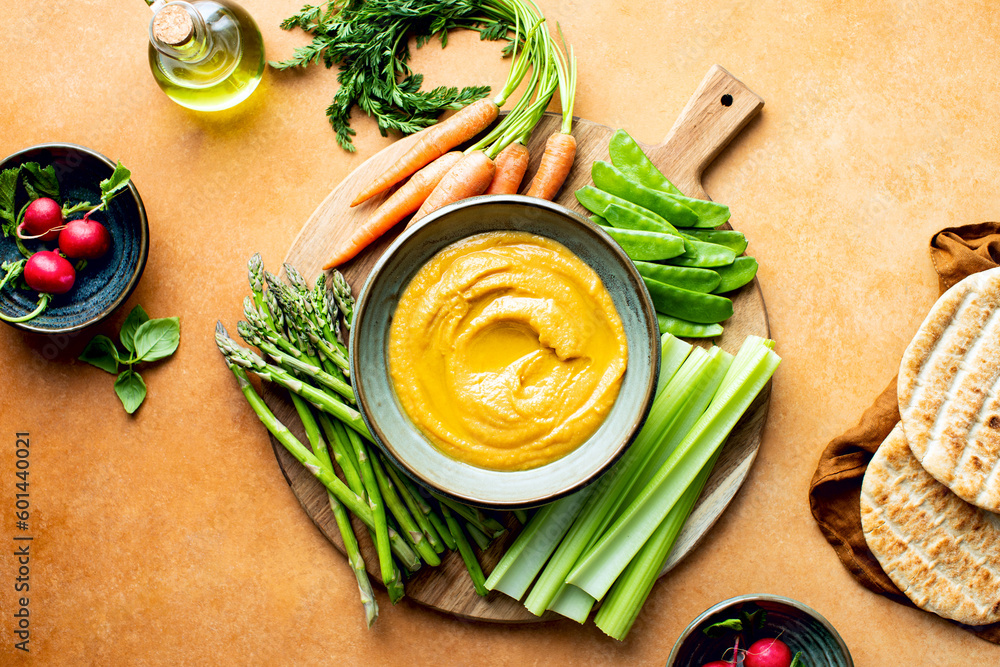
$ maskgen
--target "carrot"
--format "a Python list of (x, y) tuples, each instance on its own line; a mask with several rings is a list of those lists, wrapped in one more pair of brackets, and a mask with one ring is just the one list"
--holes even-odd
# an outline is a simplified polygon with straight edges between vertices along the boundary
[(484, 129), (498, 117), (499, 108), (494, 100), (482, 99), (468, 105), (446, 120), (427, 129), (417, 143), (399, 159), (384, 173), (359, 193), (351, 205), (353, 207), (388, 189), (458, 145), (470, 139)]
[(499, 153), (495, 159), (495, 172), (492, 182), (484, 194), (516, 194), (526, 171), (529, 159), (529, 151), (523, 144), (516, 142), (510, 144)]
[(418, 209), (430, 193), (463, 156), (458, 150), (443, 155), (418, 171), (404, 184), (378, 207), (374, 212), (331, 257), (323, 268), (329, 270), (351, 259), (394, 225)]
[(552, 200), (563, 184), (574, 162), (576, 151), (576, 141), (573, 135), (563, 132), (551, 134), (548, 140), (539, 166), (526, 195), (548, 200)]
[(414, 222), (442, 207), (463, 199), (483, 194), (492, 182), (495, 171), (494, 162), (481, 151), (472, 151), (464, 156), (445, 176), (432, 191), (413, 218)]

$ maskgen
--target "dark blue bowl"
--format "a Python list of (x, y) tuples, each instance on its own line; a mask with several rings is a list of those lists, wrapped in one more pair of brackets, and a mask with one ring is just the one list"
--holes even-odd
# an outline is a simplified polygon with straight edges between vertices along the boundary
[[(111, 202), (107, 210), (95, 214), (92, 218), (104, 224), (112, 238), (111, 250), (104, 256), (88, 262), (84, 269), (77, 272), (75, 284), (69, 292), (54, 296), (45, 311), (25, 323), (7, 323), (26, 331), (49, 334), (72, 332), (103, 320), (128, 298), (138, 283), (146, 263), (149, 245), (147, 216), (137, 189), (131, 182), (126, 191), (119, 193)], [(0, 163), (0, 171), (28, 162), (37, 162), (43, 167), (54, 165), (63, 201), (100, 201), (99, 183), (113, 173), (115, 162), (96, 152), (78, 145), (63, 143), (54, 143), (34, 146), (10, 155)], [(33, 290), (17, 289), (9, 283), (0, 294), (0, 310), (7, 316), (22, 316), (36, 309), (38, 294)], [(13, 239), (0, 236), (0, 261), (16, 260), (22, 257)], [(56, 249), (57, 241), (43, 243), (25, 242), (29, 250)], [(20, 210), (27, 200), (19, 188), (16, 210)], [(82, 212), (70, 217), (82, 217)]]

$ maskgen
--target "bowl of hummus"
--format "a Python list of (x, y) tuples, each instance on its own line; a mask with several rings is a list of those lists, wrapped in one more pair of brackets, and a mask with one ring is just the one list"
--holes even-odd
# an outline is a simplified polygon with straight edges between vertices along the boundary
[(619, 246), (591, 221), (555, 203), (513, 195), (474, 198), (440, 209), (400, 235), (374, 266), (358, 299), (350, 344), (352, 376), (361, 412), (379, 447), (415, 480), (433, 490), (469, 504), (506, 509), (537, 506), (582, 488), (608, 469), (638, 434), (654, 397), (659, 365), (659, 338), (655, 312), (638, 272)]

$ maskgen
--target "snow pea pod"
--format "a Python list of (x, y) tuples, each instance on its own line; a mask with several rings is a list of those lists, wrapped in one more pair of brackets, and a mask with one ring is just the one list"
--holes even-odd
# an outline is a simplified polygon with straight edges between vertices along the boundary
[(639, 261), (634, 262), (638, 272), (643, 276), (659, 282), (695, 292), (710, 293), (714, 291), (721, 281), (721, 277), (716, 271), (709, 269), (682, 267)]
[[(650, 219), (641, 224), (647, 225), (634, 228), (649, 231), (661, 231), (667, 233), (677, 233), (676, 228), (656, 213), (631, 202), (591, 186), (585, 186), (575, 192), (576, 198), (586, 209), (599, 216), (606, 217), (608, 209), (613, 206), (625, 209), (639, 218)], [(648, 224), (655, 224), (657, 228), (650, 228)], [(621, 226), (625, 228), (633, 228), (625, 225)]]
[(740, 255), (745, 251), (748, 244), (747, 240), (744, 234), (738, 231), (732, 230), (698, 229), (690, 229), (685, 231), (684, 235), (703, 242), (712, 243), (730, 248), (736, 255)]
[(602, 229), (617, 242), (632, 260), (661, 260), (675, 257), (685, 252), (685, 243), (683, 239), (677, 236), (655, 232), (621, 229), (603, 225)]
[(732, 265), (725, 267), (719, 267), (714, 270), (719, 274), (721, 279), (719, 285), (712, 291), (715, 293), (722, 293), (734, 290), (750, 282), (755, 276), (759, 265), (754, 257), (737, 257), (734, 261)]
[(635, 182), (653, 189), (662, 190), (671, 194), (682, 195), (681, 191), (674, 186), (645, 154), (634, 139), (624, 129), (619, 129), (613, 135), (609, 144), (609, 150), (612, 163), (628, 177)]
[(655, 212), (676, 227), (700, 227), (698, 215), (673, 195), (638, 184), (630, 180), (619, 170), (610, 163), (602, 161), (595, 161), (592, 166), (592, 178), (596, 187), (600, 189)]
[(723, 327), (717, 323), (713, 324), (700, 324), (678, 319), (662, 313), (657, 313), (658, 326), (661, 334), (669, 333), (677, 337), (690, 338), (707, 338), (720, 336), (723, 331)]
[(656, 310), (673, 317), (695, 323), (706, 324), (721, 322), (732, 316), (733, 312), (733, 305), (729, 299), (713, 295), (700, 293), (671, 286), (645, 277), (644, 282), (650, 294), (651, 299)]
[(708, 200), (697, 199), (681, 195), (666, 195), (686, 206), (697, 215), (697, 223), (690, 226), (698, 228), (714, 228), (728, 221), (731, 214), (728, 206)]
[(735, 253), (729, 248), (720, 245), (694, 240), (689, 238), (685, 240), (685, 253), (671, 259), (670, 263), (677, 266), (711, 268), (728, 266), (733, 263), (736, 257)]
[(604, 216), (612, 226), (624, 229), (632, 229), (646, 231), (655, 231), (677, 235), (683, 238), (683, 234), (679, 233), (677, 229), (654, 213), (640, 207), (627, 208), (617, 204), (611, 204), (605, 210)]

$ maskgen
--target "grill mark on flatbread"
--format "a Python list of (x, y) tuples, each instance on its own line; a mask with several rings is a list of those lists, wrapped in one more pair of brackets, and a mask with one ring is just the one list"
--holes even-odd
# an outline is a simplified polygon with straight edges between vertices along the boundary
[(965, 500), (992, 511), (1000, 511), (1000, 430), (992, 426), (1000, 425), (1000, 273), (1000, 267), (970, 276), (947, 291), (932, 308), (905, 352), (901, 363), (898, 390), (903, 428), (913, 453), (928, 472)]
[(1000, 548), (1000, 517), (962, 501), (923, 469), (910, 450), (901, 426), (897, 424), (868, 466), (863, 482), (860, 506), (865, 539), (884, 571), (917, 606), (963, 623), (978, 625), (1000, 621), (1000, 563), (997, 558)]

